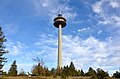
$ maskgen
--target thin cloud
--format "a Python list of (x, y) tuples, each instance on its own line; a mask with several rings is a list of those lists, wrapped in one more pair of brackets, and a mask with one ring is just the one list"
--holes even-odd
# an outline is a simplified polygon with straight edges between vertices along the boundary
[(78, 28), (78, 32), (82, 32), (90, 29), (90, 27), (85, 28), (79, 29)]
[[(91, 37), (84, 39), (82, 39), (78, 36), (67, 35), (63, 35), (63, 66), (66, 65), (70, 65), (68, 64), (72, 61), (74, 62), (77, 69), (84, 68), (82, 69), (87, 68), (91, 66), (92, 67), (97, 68), (99, 67), (104, 68), (104, 66), (109, 66), (113, 68), (118, 66), (120, 64), (119, 61), (117, 61), (120, 57), (119, 58), (119, 53), (116, 52), (120, 52), (119, 47), (119, 45), (114, 45), (113, 42), (114, 40), (110, 39), (112, 38), (109, 38), (105, 41), (99, 41), (101, 40), (97, 39), (96, 38), (91, 36)], [(49, 57), (49, 60), (46, 60), (47, 61), (49, 62), (46, 62), (50, 64), (50, 62), (48, 61), (51, 60), (55, 63), (51, 63), (52, 64), (56, 64), (57, 58), (57, 41), (56, 36), (55, 38), (53, 34), (53, 37), (47, 36), (47, 34), (43, 34), (48, 38), (44, 38), (45, 41), (52, 41), (50, 42), (45, 42), (40, 40), (41, 38), (39, 40), (37, 43), (37, 45), (41, 48), (39, 49), (43, 48), (45, 54), (44, 55), (46, 59)], [(109, 60), (110, 60), (109, 63), (105, 63)], [(112, 74), (114, 70), (110, 70), (111, 73), (112, 71)], [(42, 42), (44, 44), (41, 44)], [(109, 64), (112, 63), (114, 64)], [(39, 42), (40, 44), (38, 44)], [(109, 70), (109, 68), (107, 69)]]
[(17, 33), (19, 28), (20, 27), (14, 24), (5, 24), (4, 26), (3, 24), (3, 29), (6, 34), (9, 35), (13, 35)]
[(95, 18), (98, 18), (98, 24), (102, 24), (107, 25), (109, 24), (114, 27), (116, 26), (120, 26), (120, 24), (119, 20), (120, 22), (119, 17), (120, 19), (119, 15), (120, 11), (119, 12), (120, 8), (120, 5), (119, 7), (120, 2), (117, 0), (114, 1), (114, 2), (111, 0), (100, 0), (102, 1), (97, 1), (96, 3), (92, 5), (92, 8), (93, 12), (97, 14), (97, 17)]
[(119, 3), (112, 1), (111, 3), (110, 1), (110, 5), (113, 7), (111, 8), (118, 8), (120, 6)]
[(102, 32), (102, 30), (99, 30), (98, 33), (99, 36)]
[(27, 48), (28, 47), (19, 41), (15, 42), (13, 42), (9, 40), (8, 40), (6, 44), (5, 42), (6, 48), (8, 51), (9, 49), (9, 53), (7, 54), (14, 55), (20, 55), (21, 54), (23, 50)]
[(54, 1), (46, 0), (33, 0), (34, 6), (35, 9), (39, 16), (40, 15), (45, 16), (43, 15), (48, 16), (53, 22), (53, 20), (58, 14), (59, 13), (61, 12), (63, 15), (67, 20), (67, 21), (75, 19), (76, 16), (78, 15), (75, 11), (74, 7), (73, 7), (69, 5), (68, 4), (69, 0), (66, 0), (62, 2), (62, 5), (61, 2), (58, 0), (52, 0)]

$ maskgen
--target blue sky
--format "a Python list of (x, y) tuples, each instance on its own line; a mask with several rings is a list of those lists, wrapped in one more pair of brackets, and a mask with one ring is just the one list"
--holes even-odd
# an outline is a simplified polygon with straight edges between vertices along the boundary
[(117, 70), (119, 69), (120, 65), (120, 40), (119, 42), (120, 36), (120, 0), (51, 0), (0, 0), (0, 24), (2, 27), (4, 32), (7, 39), (7, 41), (5, 44), (9, 52), (8, 54), (4, 55), (8, 60), (3, 69), (7, 71), (14, 60), (17, 60), (18, 70), (23, 69), (30, 72), (32, 67), (32, 66), (36, 64), (32, 59), (36, 57), (37, 56), (44, 60), (45, 62), (45, 66), (49, 67), (49, 69), (53, 67), (57, 68), (57, 41), (58, 29), (53, 26), (53, 20), (57, 15), (60, 11), (61, 11), (63, 15), (67, 20), (67, 25), (63, 30), (63, 66), (69, 65), (70, 62), (73, 61), (77, 69), (82, 69), (85, 71), (87, 71), (89, 67), (93, 67), (94, 69), (99, 68), (101, 68), (107, 71), (111, 74)]

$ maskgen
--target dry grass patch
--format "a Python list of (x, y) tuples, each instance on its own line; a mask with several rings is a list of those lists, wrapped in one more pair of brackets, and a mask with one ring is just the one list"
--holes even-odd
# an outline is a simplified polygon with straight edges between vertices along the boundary
[[(26, 76), (18, 76), (16, 77), (0, 77), (0, 79), (90, 79), (90, 77), (71, 77), (63, 78), (57, 77), (55, 78), (51, 77), (47, 77), (41, 76), (43, 77), (39, 76), (34, 76), (30, 77)], [(118, 79), (116, 78), (107, 78), (110, 79)]]

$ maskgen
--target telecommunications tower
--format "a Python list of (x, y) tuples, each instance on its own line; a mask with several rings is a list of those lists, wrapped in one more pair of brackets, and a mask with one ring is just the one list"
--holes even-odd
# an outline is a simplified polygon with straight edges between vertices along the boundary
[(62, 28), (66, 26), (66, 19), (61, 15), (63, 14), (58, 14), (58, 15), (54, 20), (54, 26), (58, 28), (58, 68), (60, 68), (61, 70), (62, 64)]

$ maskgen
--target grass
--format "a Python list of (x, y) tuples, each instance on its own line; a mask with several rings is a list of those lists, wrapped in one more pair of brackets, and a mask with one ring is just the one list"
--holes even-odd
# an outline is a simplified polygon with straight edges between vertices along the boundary
[[(57, 78), (49, 77), (36, 77), (38, 76), (33, 77), (23, 76), (19, 76), (15, 77), (0, 77), (0, 79), (64, 79), (64, 78), (56, 77)], [(65, 79), (91, 79), (88, 77), (69, 77), (67, 78)]]
[[(51, 77), (47, 77), (41, 76), (43, 77), (38, 76), (34, 76), (30, 77), (26, 76), (17, 76), (15, 77), (0, 77), (0, 79), (65, 79), (63, 78), (57, 77), (55, 78)], [(67, 77), (69, 78), (65, 78), (68, 79), (90, 79), (90, 77)], [(117, 79), (115, 78), (107, 78), (110, 79)]]

